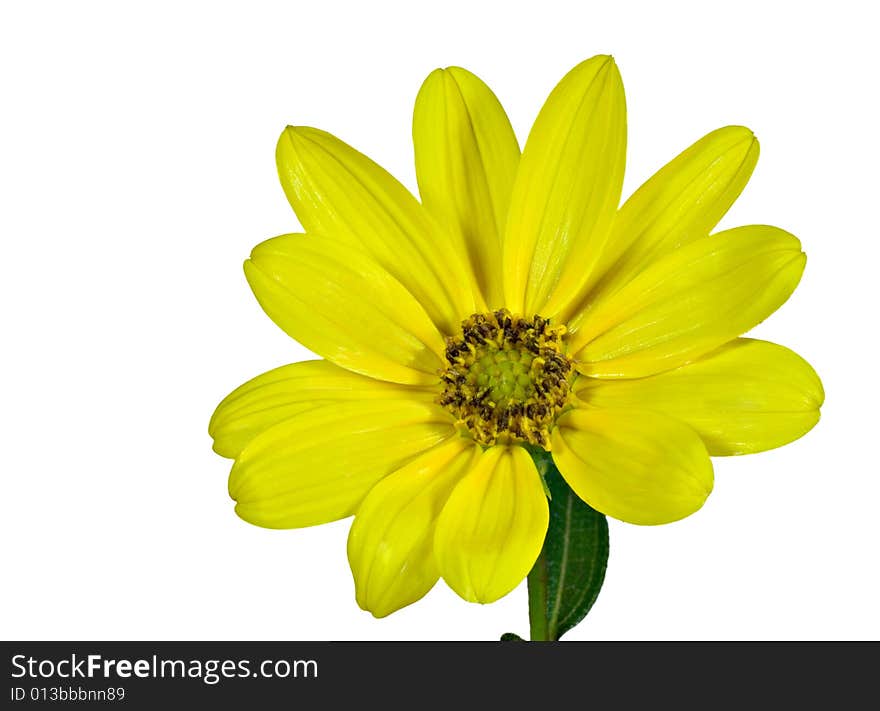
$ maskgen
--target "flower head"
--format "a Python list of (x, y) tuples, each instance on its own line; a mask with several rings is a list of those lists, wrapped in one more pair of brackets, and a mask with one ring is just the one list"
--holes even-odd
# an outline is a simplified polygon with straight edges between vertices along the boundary
[(750, 130), (732, 125), (707, 134), (657, 172), (619, 208), (627, 139), (624, 92), (617, 65), (600, 55), (575, 66), (552, 91), (534, 124), (522, 155), (506, 115), (492, 92), (475, 75), (456, 67), (430, 73), (416, 100), (413, 128), (420, 203), (387, 172), (343, 142), (317, 129), (288, 126), (279, 140), (276, 159), (283, 188), (306, 233), (279, 236), (257, 246), (245, 264), (246, 277), (265, 312), (289, 335), (325, 359), (279, 367), (244, 384), (220, 403), (209, 426), (217, 453), (235, 459), (228, 486), (241, 518), (271, 528), (310, 526), (356, 514), (347, 547), (359, 604), (380, 617), (421, 598), (441, 576), (464, 599), (488, 603), (506, 594), (525, 578), (541, 549), (548, 523), (547, 494), (528, 448), (547, 449), (572, 490), (599, 512), (639, 525), (678, 521), (699, 509), (713, 488), (712, 455), (742, 454), (777, 447), (802, 435), (817, 422), (823, 397), (821, 382), (807, 362), (782, 346), (739, 337), (774, 312), (795, 289), (806, 262), (797, 239), (779, 228), (755, 225), (709, 234), (741, 192), (757, 162), (758, 144)]

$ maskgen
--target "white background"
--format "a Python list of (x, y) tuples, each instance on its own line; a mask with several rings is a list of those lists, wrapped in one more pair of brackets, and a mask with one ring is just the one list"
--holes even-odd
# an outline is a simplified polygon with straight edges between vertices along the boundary
[(504, 103), (522, 143), (546, 94), (572, 65), (596, 53), (614, 53), (628, 90), (629, 142), (625, 195), (693, 140), (721, 125), (741, 122), (754, 130), (763, 144), (757, 172), (721, 226), (761, 222), (782, 226), (801, 237), (810, 262), (798, 291), (755, 335), (789, 345), (811, 361), (823, 378), (828, 397), (819, 427), (792, 446), (755, 456), (716, 460), (716, 489), (701, 511), (682, 522), (653, 529), (611, 522), (611, 557), (605, 586), (591, 614), (570, 639), (859, 639), (880, 637), (878, 414), (878, 138), (876, 22), (865, 3), (477, 2), (439, 3), (172, 3), (62, 2), (4, 3), (0, 19), (0, 186), (2, 250), (2, 572), (0, 627), (5, 638), (300, 639), (495, 639), (504, 631), (527, 633), (525, 585), (490, 607), (467, 604), (440, 583), (425, 600), (380, 622), (358, 609), (344, 551), (349, 521), (304, 530), (265, 531), (238, 520), (225, 490), (229, 463), (212, 453), (206, 426), (214, 406), (230, 389), (262, 371), (309, 355), (265, 318), (248, 289), (240, 265), (255, 243), (299, 227), (276, 180), (273, 146), (285, 123), (313, 125), (329, 130), (373, 157), (410, 187), (415, 188), (410, 131), (412, 103), (423, 78), (436, 66), (463, 65), (486, 80)]

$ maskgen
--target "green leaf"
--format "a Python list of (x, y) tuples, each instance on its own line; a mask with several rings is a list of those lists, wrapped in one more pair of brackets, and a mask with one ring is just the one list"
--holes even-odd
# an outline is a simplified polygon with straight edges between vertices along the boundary
[(528, 577), (529, 611), (532, 640), (558, 640), (584, 618), (596, 600), (604, 580), (609, 551), (608, 525), (605, 516), (591, 508), (572, 491), (559, 472), (548, 451), (533, 449), (531, 454), (550, 492), (550, 521), (542, 552)]
[(511, 641), (520, 642), (524, 642), (523, 638), (514, 633), (505, 633), (501, 636), (500, 641), (510, 642)]

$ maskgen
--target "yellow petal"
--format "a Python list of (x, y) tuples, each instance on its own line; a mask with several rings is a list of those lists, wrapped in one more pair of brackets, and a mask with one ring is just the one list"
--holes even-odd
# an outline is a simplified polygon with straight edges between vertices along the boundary
[(712, 490), (713, 472), (710, 458), (699, 436), (686, 425), (665, 415), (643, 410), (617, 410), (575, 409), (559, 418), (551, 442), (553, 458), (562, 475), (577, 495), (595, 509), (605, 514), (630, 523), (648, 525), (667, 523), (686, 517), (700, 508)]
[(640, 377), (674, 368), (697, 358), (745, 332), (765, 319), (785, 302), (799, 282), (806, 260), (795, 237), (779, 228), (749, 225), (696, 240), (654, 263), (625, 286), (593, 309), (571, 338), (570, 347), (581, 373), (601, 377)]
[(413, 457), (454, 434), (454, 428), (448, 414), (438, 406), (413, 400), (374, 401), (339, 403), (320, 407), (279, 423), (253, 439), (241, 453), (231, 471), (229, 483), (230, 496), (237, 501), (236, 513), (247, 522), (270, 528), (295, 528), (333, 521), (353, 514), (369, 490), (383, 477), (402, 466)]
[[(612, 293), (627, 283), (653, 261), (698, 238), (708, 235), (743, 190), (755, 167), (760, 152), (757, 140), (749, 129), (739, 126), (728, 126), (709, 133), (691, 146), (662, 168), (636, 191), (620, 209), (615, 220), (611, 237), (602, 256), (602, 266), (593, 273), (601, 276), (601, 281), (592, 289), (584, 306), (596, 306), (604, 296)], [(569, 326), (577, 327), (576, 321)]]
[(795, 440), (811, 429), (819, 421), (819, 409), (825, 399), (820, 379), (807, 362), (787, 348), (760, 340), (738, 339), (688, 365), (647, 378), (615, 381), (581, 378), (576, 382), (575, 391), (582, 400), (599, 408), (644, 408), (666, 413), (690, 425), (702, 438), (711, 456), (751, 453), (774, 448)]
[(324, 361), (308, 361), (282, 366), (257, 376), (234, 390), (218, 405), (209, 424), (209, 434), (214, 440), (214, 450), (224, 457), (235, 458), (252, 439), (275, 424), (317, 407), (335, 402), (403, 398), (410, 398), (431, 402), (436, 395), (432, 389), (397, 385), (362, 376)]
[(467, 601), (486, 603), (496, 600), (510, 592), (525, 578), (540, 553), (549, 522), (549, 509), (540, 477), (530, 456), (522, 447), (496, 446), (482, 453), (476, 461), (471, 472), (460, 481), (451, 494), (438, 519), (434, 545), (434, 550), (441, 575), (450, 587)]
[(389, 174), (365, 156), (330, 134), (307, 127), (288, 127), (279, 138), (276, 155), (279, 174), (283, 188), (306, 232), (330, 236), (350, 244), (359, 246), (407, 288), (423, 306), (437, 326), (448, 336), (458, 328), (462, 319), (476, 311), (473, 293), (476, 287), (462, 255), (451, 240), (437, 230), (413, 196)]
[(618, 69), (611, 57), (597, 56), (578, 65), (567, 74), (548, 97), (528, 137), (514, 186), (504, 240), (503, 263), (507, 306), (514, 312), (552, 317), (575, 297), (594, 268), (605, 243), (619, 202), (625, 161), (626, 115), (624, 92)]
[(358, 509), (348, 540), (348, 556), (355, 582), (358, 605), (378, 617), (383, 617), (422, 598), (434, 585), (439, 576), (433, 552), (433, 536), (437, 518), (453, 488), (468, 470), (479, 449), (471, 440), (455, 437), (438, 445), (376, 484)]
[(331, 239), (302, 235), (283, 235), (256, 246), (245, 266), (246, 277), (260, 304), (273, 321), (292, 337), (314, 352), (343, 367), (365, 375), (398, 383), (417, 384), (437, 384), (445, 347), (444, 340), (422, 307), (398, 281), (370, 258), (348, 245)]
[(413, 133), (417, 179), (423, 205), (447, 231), (459, 241), (462, 253), (466, 255), (485, 300), (492, 310), (503, 305), (500, 271), (501, 241), (520, 153), (512, 127), (498, 99), (478, 77), (458, 66), (433, 71), (424, 82), (416, 100), (413, 119)]

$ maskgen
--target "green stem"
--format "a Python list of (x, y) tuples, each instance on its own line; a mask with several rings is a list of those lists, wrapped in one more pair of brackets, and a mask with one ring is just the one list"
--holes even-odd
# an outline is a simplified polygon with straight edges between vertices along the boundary
[(530, 636), (530, 641), (552, 641), (556, 638), (551, 633), (546, 615), (548, 586), (546, 558), (543, 549), (527, 578), (529, 612)]
[[(547, 616), (548, 578), (546, 547), (546, 540), (540, 554), (527, 578), (530, 632), (530, 641), (556, 641), (555, 630), (552, 630)], [(548, 462), (551, 467), (553, 462), (543, 451), (536, 448), (530, 448), (530, 452), (549, 496), (546, 480), (548, 473)]]

